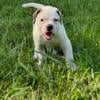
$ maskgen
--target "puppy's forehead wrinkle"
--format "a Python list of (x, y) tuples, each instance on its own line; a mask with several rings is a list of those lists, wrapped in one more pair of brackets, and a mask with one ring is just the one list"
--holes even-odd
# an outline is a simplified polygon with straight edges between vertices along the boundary
[[(59, 9), (55, 7), (51, 6), (44, 6), (42, 9), (43, 12), (46, 16), (48, 12), (48, 17), (49, 15), (53, 16), (54, 15), (55, 16), (59, 15), (61, 18), (61, 13)], [(57, 15), (56, 14), (57, 12)]]
[[(58, 18), (58, 20), (60, 16), (58, 14), (56, 9), (55, 8), (53, 9), (41, 9), (40, 13), (38, 15), (39, 19), (42, 18), (49, 18), (53, 19), (54, 18)], [(47, 6), (47, 8), (48, 8), (48, 7)], [(51, 8), (52, 8), (52, 7), (51, 6)]]
[(52, 13), (57, 11), (58, 9), (56, 7), (48, 6), (44, 6), (41, 10), (48, 13), (49, 11), (49, 13), (52, 12)]

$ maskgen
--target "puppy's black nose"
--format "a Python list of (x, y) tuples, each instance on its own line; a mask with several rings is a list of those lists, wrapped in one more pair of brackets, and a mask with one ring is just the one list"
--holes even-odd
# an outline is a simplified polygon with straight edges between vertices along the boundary
[(47, 31), (51, 31), (53, 29), (53, 25), (49, 24), (47, 27)]

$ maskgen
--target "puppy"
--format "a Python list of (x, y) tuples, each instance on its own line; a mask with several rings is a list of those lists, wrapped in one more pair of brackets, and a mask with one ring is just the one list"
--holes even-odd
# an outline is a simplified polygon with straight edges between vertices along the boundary
[(34, 58), (39, 60), (38, 65), (41, 65), (43, 61), (45, 50), (43, 47), (44, 44), (47, 47), (56, 45), (60, 46), (60, 47), (62, 50), (64, 54), (66, 60), (71, 67), (72, 69), (76, 69), (76, 67), (74, 63), (73, 62), (74, 59), (73, 56), (72, 46), (70, 41), (67, 35), (64, 27), (63, 22), (61, 18), (61, 13), (56, 7), (41, 5), (43, 4), (31, 3), (26, 3), (28, 4), (24, 4), (21, 6), (26, 8), (29, 7), (33, 7), (37, 9), (35, 13), (33, 15), (33, 37), (35, 49), (36, 52), (34, 52)]

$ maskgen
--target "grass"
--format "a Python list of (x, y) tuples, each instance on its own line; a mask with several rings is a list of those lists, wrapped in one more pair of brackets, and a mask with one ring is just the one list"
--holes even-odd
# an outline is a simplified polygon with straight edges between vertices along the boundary
[[(73, 47), (74, 55), (76, 64), (79, 66), (79, 70), (72, 72), (70, 69), (69, 70), (65, 64), (62, 59), (58, 59), (50, 54), (49, 56), (48, 54), (48, 59), (47, 63), (44, 63), (43, 66), (39, 67), (37, 66), (35, 61), (33, 61), (32, 57), (34, 49), (32, 38), (32, 14), (33, 10), (31, 9), (24, 9), (20, 6), (24, 3), (28, 2), (32, 2), (33, 0), (1, 0), (0, 3), (0, 99), (3, 100), (100, 100), (100, 0), (44, 0), (35, 0), (33, 1), (38, 3), (49, 4), (55, 6), (59, 8), (63, 14), (62, 19), (63, 17), (65, 27), (67, 31), (69, 37), (72, 43)], [(59, 61), (63, 63), (58, 63)]]

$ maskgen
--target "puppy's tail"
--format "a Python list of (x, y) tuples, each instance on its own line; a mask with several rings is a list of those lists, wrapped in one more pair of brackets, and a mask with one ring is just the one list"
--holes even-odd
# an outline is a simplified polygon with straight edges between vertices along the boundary
[(24, 4), (21, 6), (25, 8), (32, 7), (39, 9), (42, 9), (40, 8), (44, 7), (44, 5), (36, 3), (27, 3), (25, 4)]

